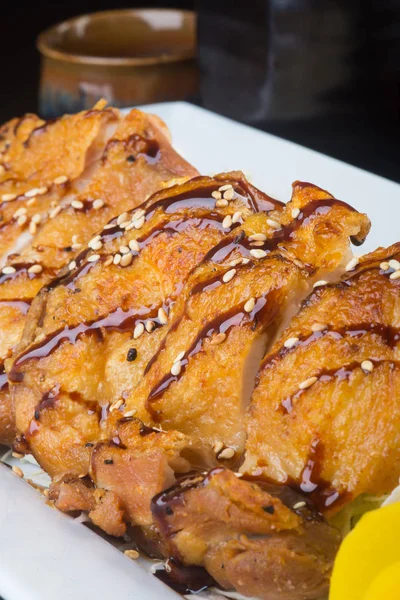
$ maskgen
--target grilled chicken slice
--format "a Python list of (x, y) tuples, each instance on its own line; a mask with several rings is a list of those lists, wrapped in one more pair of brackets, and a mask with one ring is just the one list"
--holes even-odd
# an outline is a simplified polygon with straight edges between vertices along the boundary
[[(76, 267), (44, 287), (33, 303), (24, 336), (11, 372), (18, 430), (22, 435), (19, 446), (20, 451), (26, 444), (47, 472), (58, 477), (66, 473), (80, 475), (88, 473), (91, 444), (107, 437), (107, 416), (115, 410), (121, 415), (128, 410), (125, 403), (130, 390), (138, 383), (146, 366), (162, 340), (171, 307), (179, 296), (188, 274), (211, 248), (254, 211), (275, 206), (271, 200), (246, 182), (242, 175), (233, 173), (212, 178), (197, 178), (186, 184), (161, 191), (148, 200), (139, 210), (127, 212), (112, 220), (76, 259)], [(219, 187), (235, 185), (238, 192), (233, 200), (221, 202)], [(225, 219), (232, 211), (238, 214), (238, 222), (228, 226)]]
[[(48, 171), (54, 178), (55, 168), (63, 169), (64, 175), (49, 186), (34, 189), (30, 182), (30, 191), (12, 201), (3, 202), (3, 227), (0, 231), (0, 244), (10, 228), (18, 237), (15, 248), (0, 276), (0, 347), (1, 369), (4, 360), (10, 356), (21, 337), (30, 303), (41, 287), (49, 282), (61, 268), (73, 263), (73, 258), (91, 238), (93, 234), (113, 217), (140, 204), (159, 188), (171, 184), (177, 178), (194, 176), (197, 172), (172, 149), (167, 128), (157, 117), (134, 110), (122, 119), (111, 109), (85, 112), (80, 115), (63, 119), (31, 133), (26, 151), (33, 162), (43, 154), (42, 145), (57, 163), (44, 164), (42, 171), (37, 173), (34, 183), (41, 186)], [(14, 434), (12, 405), (7, 388), (7, 378), (3, 372), (0, 399), (0, 442), (10, 443)], [(24, 155), (12, 163), (14, 169), (26, 172)], [(65, 161), (59, 158), (63, 145), (72, 150), (65, 153)], [(86, 140), (84, 127), (89, 128), (90, 138)], [(102, 136), (97, 131), (103, 122)], [(112, 130), (112, 139), (107, 139)]]
[(391, 491), (398, 483), (400, 472), (400, 374), (399, 366), (400, 318), (400, 243), (386, 249), (380, 249), (349, 264), (347, 273), (336, 283), (316, 288), (306, 300), (301, 310), (282, 334), (263, 361), (257, 377), (257, 383), (247, 415), (247, 432), (246, 459), (241, 471), (279, 482), (290, 482), (312, 497), (322, 511), (330, 516), (346, 503), (364, 493), (380, 496)]
[(289, 488), (265, 485), (238, 479), (233, 472), (223, 468), (217, 468), (204, 475), (196, 475), (182, 480), (172, 488), (154, 498), (152, 504), (154, 520), (165, 542), (165, 551), (180, 564), (204, 566), (222, 588), (235, 590), (245, 595), (266, 600), (285, 600), (314, 599), (327, 592), (333, 560), (340, 541), (340, 532), (327, 524), (308, 502)]
[(175, 429), (195, 438), (205, 447), (213, 447), (220, 460), (238, 461), (244, 448), (246, 434), (244, 416), (260, 361), (271, 339), (297, 309), (314, 281), (326, 270), (336, 269), (348, 261), (349, 237), (356, 236), (361, 242), (370, 227), (368, 219), (315, 186), (297, 183), (294, 187), (292, 200), (285, 208), (252, 216), (210, 251), (196, 270), (192, 272), (172, 311), (168, 332), (145, 370), (145, 375), (127, 399), (126, 404), (147, 425), (159, 424), (165, 429)]

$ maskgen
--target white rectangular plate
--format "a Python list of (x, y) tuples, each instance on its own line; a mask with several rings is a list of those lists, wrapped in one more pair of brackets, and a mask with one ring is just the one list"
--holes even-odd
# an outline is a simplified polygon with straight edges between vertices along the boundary
[[(48, 507), (39, 494), (0, 463), (0, 596), (7, 600), (108, 600), (112, 598), (141, 600), (176, 599), (177, 595), (149, 574), (145, 562), (133, 562), (97, 535), (72, 519)], [(204, 174), (242, 169), (254, 184), (273, 197), (285, 201), (290, 199), (292, 182), (296, 180), (308, 181), (316, 184), (369, 215), (372, 221), (372, 230), (362, 252), (368, 251), (380, 245), (388, 245), (400, 240), (399, 222), (400, 212), (400, 185), (299, 146), (185, 103), (168, 103), (142, 107), (162, 117), (170, 128), (175, 148)]]

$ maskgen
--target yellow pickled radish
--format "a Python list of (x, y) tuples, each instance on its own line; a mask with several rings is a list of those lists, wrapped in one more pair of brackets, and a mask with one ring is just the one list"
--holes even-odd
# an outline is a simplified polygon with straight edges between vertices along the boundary
[[(331, 583), (329, 600), (392, 600), (392, 596), (376, 596), (376, 587), (379, 583), (379, 579), (385, 577), (384, 572), (388, 571), (388, 577), (394, 577), (390, 567), (400, 561), (400, 503), (398, 502), (370, 512), (364, 515), (353, 530), (348, 535), (342, 543), (335, 561)], [(398, 587), (396, 599), (400, 599), (400, 591)], [(389, 579), (386, 584), (389, 588), (392, 584)]]
[(380, 572), (378, 576), (373, 581), (365, 596), (365, 600), (399, 600), (400, 594), (400, 562), (396, 562)]

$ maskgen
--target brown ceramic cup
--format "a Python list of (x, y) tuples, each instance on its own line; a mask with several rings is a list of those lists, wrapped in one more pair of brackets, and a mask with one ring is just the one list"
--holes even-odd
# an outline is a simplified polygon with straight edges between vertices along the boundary
[(37, 46), (42, 56), (39, 108), (42, 115), (49, 118), (89, 108), (100, 98), (105, 98), (111, 105), (122, 107), (158, 102), (190, 99), (198, 90), (198, 70), (195, 58), (196, 50), (196, 18), (194, 12), (171, 9), (127, 9), (101, 12), (78, 17), (57, 25), (40, 34), (37, 41)]

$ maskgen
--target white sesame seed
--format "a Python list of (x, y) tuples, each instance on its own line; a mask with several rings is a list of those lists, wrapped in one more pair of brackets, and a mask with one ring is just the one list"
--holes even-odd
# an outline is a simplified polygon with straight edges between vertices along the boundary
[(103, 243), (101, 241), (97, 241), (92, 244), (92, 249), (96, 251), (101, 249), (103, 247)]
[(227, 229), (231, 227), (232, 223), (232, 217), (229, 215), (228, 215), (223, 219), (222, 223), (222, 227)]
[(113, 223), (110, 223), (106, 224), (103, 228), (103, 230), (107, 230), (115, 227), (115, 224)]
[(398, 270), (390, 274), (389, 278), (392, 280), (396, 280), (400, 278), (400, 270)]
[(131, 409), (133, 410), (129, 410), (124, 413), (124, 417), (130, 417), (134, 416), (137, 412), (137, 409)]
[(185, 351), (181, 351), (177, 356), (174, 361), (174, 362), (178, 362), (182, 360), (183, 359), (185, 355)]
[(373, 363), (369, 360), (365, 360), (361, 363), (361, 367), (364, 371), (371, 372), (373, 372), (372, 371), (374, 367)]
[(39, 264), (35, 264), (28, 268), (28, 273), (37, 274), (41, 273), (43, 271), (43, 267)]
[(106, 259), (103, 264), (104, 267), (106, 267), (112, 264), (113, 262), (113, 256), (111, 255), (109, 255)]
[(72, 271), (76, 268), (77, 264), (76, 261), (72, 261), (70, 262), (68, 267), (70, 271)]
[(118, 265), (120, 263), (121, 259), (121, 255), (118, 253), (117, 252), (114, 256), (113, 261), (114, 265)]
[(133, 221), (129, 222), (125, 227), (123, 227), (125, 230), (127, 232), (131, 230), (135, 227), (135, 222), (131, 222)]
[(88, 243), (88, 247), (91, 248), (93, 244), (99, 241), (101, 241), (101, 235), (96, 235), (95, 237), (91, 239)]
[(225, 341), (226, 337), (227, 337), (226, 333), (220, 332), (211, 339), (210, 344), (214, 345), (218, 345)]
[(218, 454), (218, 459), (224, 459), (228, 460), (234, 457), (235, 455), (235, 450), (232, 448), (227, 447)]
[(234, 213), (232, 217), (232, 224), (240, 222), (242, 216), (240, 211), (238, 211)]
[(299, 341), (299, 338), (297, 337), (290, 337), (292, 338), (288, 338), (284, 343), (284, 347), (290, 349), (294, 347)]
[(180, 374), (182, 367), (181, 362), (174, 362), (172, 367), (171, 370), (171, 374), (175, 376), (177, 376)]
[(136, 339), (140, 337), (143, 334), (144, 330), (144, 324), (142, 323), (138, 323), (135, 327), (134, 329), (133, 338)]
[(112, 403), (109, 409), (109, 411), (110, 413), (116, 410), (118, 410), (123, 404), (125, 402), (121, 399), (118, 400)]
[(20, 207), (19, 209), (14, 212), (13, 216), (14, 218), (18, 218), (18, 217), (27, 213), (27, 208), (23, 207)]
[(12, 193), (6, 193), (8, 194), (3, 194), (1, 200), (2, 198), (2, 202), (7, 202), (15, 200), (17, 197), (17, 195)]
[(389, 261), (389, 267), (394, 270), (396, 271), (400, 269), (400, 262), (396, 260), (392, 259), (390, 260)]
[(263, 250), (259, 249), (254, 249), (250, 250), (250, 255), (258, 259), (264, 258), (267, 254), (268, 253)]
[(124, 555), (133, 560), (135, 560), (139, 558), (139, 556), (140, 556), (138, 551), (131, 549), (129, 550), (124, 551)]
[(222, 192), (226, 191), (230, 189), (232, 189), (232, 184), (225, 184), (219, 187), (219, 191)]
[(16, 458), (17, 459), (23, 458), (24, 456), (25, 455), (17, 452), (12, 452), (12, 457)]
[(33, 195), (43, 195), (47, 193), (48, 192), (48, 188), (44, 186), (45, 187), (38, 188), (36, 194)]
[(74, 200), (72, 201), (71, 202), (71, 206), (75, 209), (82, 209), (84, 206), (83, 202), (82, 202), (78, 200)]
[(78, 235), (76, 234), (72, 236), (72, 243), (77, 243), (78, 241)]
[(357, 257), (353, 257), (347, 264), (345, 268), (345, 271), (348, 272), (354, 270), (357, 265), (359, 264), (359, 260)]
[(223, 193), (223, 198), (229, 201), (233, 199), (234, 192), (233, 188), (230, 188)]
[(329, 283), (325, 280), (320, 280), (316, 282), (313, 285), (314, 289), (315, 288), (327, 285)]
[(277, 221), (273, 219), (267, 219), (267, 221), (266, 221), (269, 226), (274, 229), (279, 229), (281, 228), (281, 224)]
[(260, 241), (253, 241), (255, 242), (251, 242), (251, 246), (254, 247), (262, 247), (264, 244), (264, 242)]
[(324, 330), (327, 329), (327, 325), (325, 324), (319, 323), (315, 323), (311, 326), (311, 330), (314, 332), (319, 332)]
[(39, 224), (41, 222), (42, 218), (40, 213), (37, 213), (33, 215), (31, 221), (36, 224)]
[(73, 243), (71, 246), (71, 248), (75, 251), (80, 250), (82, 248), (82, 244), (78, 243)]
[(148, 333), (152, 332), (155, 326), (155, 323), (153, 321), (149, 320), (147, 322), (146, 320), (145, 328)]
[(122, 245), (119, 248), (119, 252), (122, 254), (126, 254), (130, 253), (130, 248), (128, 246)]
[(228, 206), (228, 200), (224, 199), (219, 199), (221, 200), (217, 200), (216, 205), (216, 207), (220, 208)]
[(104, 205), (104, 200), (100, 199), (95, 199), (97, 200), (94, 200), (92, 205), (95, 210), (101, 209)]
[(141, 229), (143, 226), (145, 221), (145, 217), (143, 216), (138, 219), (134, 221), (134, 228), (137, 229)]
[(293, 507), (294, 510), (296, 510), (305, 506), (306, 506), (306, 502), (304, 501), (299, 501), (301, 502), (297, 502)]
[[(24, 193), (25, 197), (30, 198), (34, 197), (34, 196), (42, 194), (47, 192), (47, 188), (35, 188), (34, 188)], [(41, 191), (44, 189), (45, 189), (45, 192)]]
[(245, 303), (244, 308), (245, 312), (250, 313), (252, 312), (255, 306), (255, 299), (256, 298), (252, 297)]
[(18, 477), (23, 478), (24, 476), (23, 472), (20, 467), (16, 466), (14, 466), (13, 465), (12, 470)]
[(223, 449), (224, 445), (222, 441), (218, 441), (214, 444), (213, 449), (214, 453), (217, 454)]
[(295, 219), (299, 216), (300, 213), (300, 209), (298, 208), (294, 208), (291, 213), (292, 218)]
[(37, 226), (34, 222), (30, 222), (29, 225), (29, 232), (32, 236), (36, 234), (37, 230)]
[(133, 257), (131, 253), (127, 254), (123, 254), (125, 255), (121, 256), (120, 264), (122, 267), (126, 267), (130, 265), (132, 261)]
[(16, 269), (14, 267), (10, 266), (6, 266), (2, 268), (2, 273), (5, 274), (12, 274), (16, 272)]
[(389, 268), (389, 263), (387, 262), (382, 262), (380, 265), (380, 269), (385, 271), (389, 269), (390, 267)]
[(126, 221), (125, 221), (119, 224), (119, 227), (122, 229), (126, 229), (128, 226), (133, 225), (130, 220), (129, 222), (128, 220)]
[(17, 223), (20, 227), (21, 226), (25, 225), (28, 219), (26, 215), (22, 215), (17, 219)]
[(213, 191), (211, 195), (211, 196), (217, 200), (220, 200), (222, 197), (222, 195), (220, 191)]
[(224, 283), (227, 283), (232, 280), (236, 273), (236, 268), (235, 270), (234, 268), (229, 270), (224, 274), (222, 279)]
[(246, 265), (247, 264), (251, 261), (250, 260), (249, 258), (242, 258), (242, 264)]
[(133, 216), (132, 214), (131, 220), (135, 220), (140, 218), (143, 216), (145, 216), (146, 212), (143, 208), (136, 210)]
[(123, 212), (125, 213), (120, 214), (117, 219), (117, 224), (119, 225), (124, 222), (128, 220), (129, 220), (129, 214), (127, 212)]
[(302, 390), (308, 389), (310, 387), (316, 383), (318, 379), (316, 378), (318, 377), (313, 376), (304, 381), (299, 384), (299, 389)]
[(166, 312), (163, 307), (160, 307), (158, 311), (158, 318), (161, 324), (166, 324), (168, 321), (168, 317)]
[(58, 206), (56, 207), (50, 211), (49, 216), (50, 219), (52, 219), (56, 217), (60, 212), (62, 207)]
[(65, 175), (61, 175), (54, 179), (53, 183), (56, 185), (61, 185), (67, 182), (68, 181), (68, 177)]
[(250, 235), (248, 239), (250, 240), (248, 241), (265, 241), (267, 238), (265, 234), (260, 233), (257, 233)]
[(238, 478), (242, 478), (244, 474), (239, 472), (234, 472), (234, 475)]
[(90, 256), (89, 256), (87, 260), (89, 262), (95, 262), (100, 259), (100, 255), (98, 254), (94, 254)]
[(229, 262), (229, 266), (233, 267), (237, 266), (237, 265), (242, 263), (242, 259), (240, 258), (238, 258), (234, 260)]
[(140, 251), (140, 247), (138, 241), (133, 239), (134, 240), (130, 240), (129, 245), (130, 250), (134, 252), (138, 252)]
[(26, 202), (27, 207), (28, 206), (29, 206), (33, 205), (36, 201), (36, 197), (34, 197), (30, 199)]

